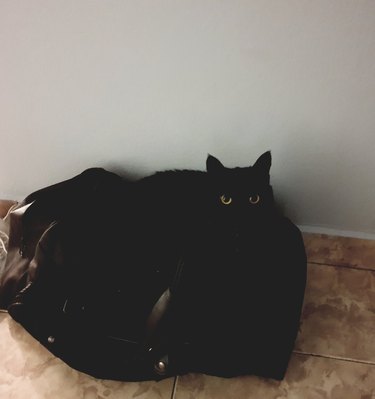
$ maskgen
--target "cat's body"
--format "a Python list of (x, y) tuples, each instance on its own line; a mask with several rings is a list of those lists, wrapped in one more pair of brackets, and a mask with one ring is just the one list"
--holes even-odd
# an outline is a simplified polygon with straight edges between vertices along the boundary
[(229, 250), (238, 253), (247, 237), (258, 233), (275, 214), (272, 188), (270, 184), (269, 171), (271, 164), (271, 156), (269, 151), (260, 157), (252, 167), (225, 168), (217, 159), (210, 155), (207, 159), (207, 171), (185, 170), (172, 170), (162, 171), (134, 182), (132, 193), (133, 208), (138, 210), (131, 214), (136, 236), (140, 237), (139, 242), (146, 242), (152, 256), (162, 259), (167, 255), (174, 261), (198, 242), (216, 246), (218, 250)]
[[(271, 211), (273, 207), (273, 197), (269, 174), (271, 163), (271, 155), (269, 151), (260, 157), (252, 167), (225, 168), (217, 159), (210, 155), (207, 159), (207, 171), (185, 170), (169, 170), (155, 173), (136, 182), (137, 200), (142, 201), (150, 208), (172, 210), (172, 215), (175, 210), (181, 211), (179, 216), (195, 214), (194, 212), (203, 213), (215, 210), (220, 216), (240, 222), (245, 217), (257, 218), (266, 216), (265, 212)], [(222, 196), (226, 197), (231, 202), (222, 201)]]

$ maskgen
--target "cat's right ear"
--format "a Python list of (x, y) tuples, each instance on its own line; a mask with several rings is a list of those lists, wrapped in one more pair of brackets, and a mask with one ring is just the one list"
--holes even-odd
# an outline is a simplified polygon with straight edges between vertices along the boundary
[(269, 151), (267, 151), (259, 157), (253, 166), (253, 168), (258, 170), (267, 175), (269, 175), (269, 173), (271, 166), (272, 161), (271, 152)]
[(208, 155), (206, 162), (206, 169), (208, 173), (216, 173), (221, 171), (225, 168), (223, 164), (216, 158), (213, 156), (209, 154)]

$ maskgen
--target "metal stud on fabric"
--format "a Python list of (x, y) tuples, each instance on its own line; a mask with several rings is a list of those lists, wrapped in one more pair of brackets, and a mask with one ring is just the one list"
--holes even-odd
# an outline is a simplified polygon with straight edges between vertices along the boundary
[(157, 374), (162, 375), (164, 375), (166, 372), (166, 368), (167, 370), (166, 364), (162, 361), (160, 361), (155, 364), (154, 368)]
[(50, 343), (51, 344), (55, 342), (55, 337), (51, 336), (49, 336), (47, 340), (49, 344)]

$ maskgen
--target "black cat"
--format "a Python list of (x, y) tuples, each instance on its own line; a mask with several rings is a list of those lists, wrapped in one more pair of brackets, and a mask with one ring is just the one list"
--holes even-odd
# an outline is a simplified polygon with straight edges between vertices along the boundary
[[(130, 190), (131, 202), (129, 206), (133, 229), (130, 231), (135, 242), (149, 249), (145, 255), (161, 263), (171, 262), (171, 267), (183, 253), (203, 242), (219, 247), (225, 241), (225, 248), (237, 250), (239, 238), (259, 231), (261, 226), (264, 230), (266, 223), (276, 215), (272, 188), (270, 182), (271, 152), (266, 152), (250, 167), (227, 168), (214, 156), (208, 155), (206, 162), (206, 172), (194, 170), (173, 170), (161, 171), (134, 182)], [(142, 252), (139, 248), (138, 253)]]
[(170, 170), (159, 172), (135, 182), (133, 197), (134, 209), (138, 209), (139, 222), (144, 221), (154, 231), (168, 231), (175, 236), (184, 231), (191, 233), (201, 228), (202, 223), (221, 221), (228, 226), (241, 227), (259, 222), (273, 214), (274, 210), (273, 192), (270, 183), (271, 152), (267, 152), (260, 156), (253, 166), (247, 167), (225, 168), (219, 160), (211, 155), (208, 155), (206, 163), (207, 172), (192, 170)]

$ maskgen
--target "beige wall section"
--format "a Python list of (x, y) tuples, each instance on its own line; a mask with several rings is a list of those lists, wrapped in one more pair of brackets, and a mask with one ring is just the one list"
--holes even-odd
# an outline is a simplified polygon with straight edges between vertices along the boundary
[(252, 1), (164, 0), (135, 1), (109, 0), (33, 0), (23, 1), (1, 0), (0, 8), (0, 197), (19, 199), (33, 190), (72, 176), (91, 166), (100, 166), (138, 176), (163, 168), (204, 168), (207, 152), (217, 156), (228, 166), (251, 164), (265, 149), (273, 152), (273, 182), (279, 197), (294, 221), (301, 224), (375, 233), (375, 5), (374, 1), (318, 0)]

